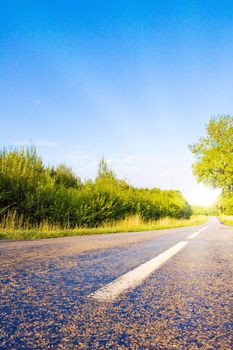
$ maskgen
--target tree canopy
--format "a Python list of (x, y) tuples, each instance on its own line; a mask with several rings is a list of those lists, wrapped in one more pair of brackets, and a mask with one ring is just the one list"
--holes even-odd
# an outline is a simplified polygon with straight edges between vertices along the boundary
[(205, 137), (200, 138), (199, 142), (190, 146), (190, 148), (195, 157), (195, 162), (193, 165), (193, 172), (198, 181), (217, 188), (220, 188), (224, 191), (233, 191), (233, 116), (222, 115), (220, 116), (211, 118), (206, 128), (207, 133)]

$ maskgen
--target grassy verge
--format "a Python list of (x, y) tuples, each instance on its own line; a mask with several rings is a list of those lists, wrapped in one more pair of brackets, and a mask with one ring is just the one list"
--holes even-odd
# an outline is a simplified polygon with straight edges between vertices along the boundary
[(50, 238), (70, 236), (76, 236), (98, 234), (111, 233), (124, 232), (145, 231), (163, 229), (180, 227), (198, 225), (205, 223), (208, 219), (208, 217), (203, 215), (196, 215), (198, 216), (193, 216), (189, 219), (182, 219), (164, 218), (156, 221), (145, 223), (137, 216), (126, 219), (116, 223), (106, 224), (101, 227), (95, 228), (83, 228), (65, 229), (61, 229), (57, 227), (51, 227), (47, 226), (33, 229), (14, 229), (0, 228), (0, 239), (5, 239), (20, 240), (24, 239), (28, 240), (33, 239)]
[(221, 222), (227, 225), (233, 226), (233, 216), (220, 215), (219, 218)]

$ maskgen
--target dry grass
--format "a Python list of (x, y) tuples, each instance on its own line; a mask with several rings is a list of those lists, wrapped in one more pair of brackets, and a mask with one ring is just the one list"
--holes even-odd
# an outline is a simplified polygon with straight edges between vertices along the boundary
[(75, 236), (97, 234), (109, 233), (126, 232), (143, 231), (163, 229), (196, 225), (204, 224), (209, 217), (201, 215), (193, 216), (189, 219), (185, 219), (163, 218), (156, 221), (146, 222), (146, 223), (138, 216), (133, 216), (117, 222), (108, 223), (96, 228), (81, 228), (77, 227), (72, 229), (68, 228), (62, 229), (61, 227), (54, 225), (49, 225), (46, 221), (36, 227), (30, 227), (27, 223), (22, 226), (22, 219), (12, 214), (11, 216), (5, 218), (0, 224), (0, 239), (32, 239), (47, 238), (69, 236)]
[(219, 216), (220, 221), (227, 225), (233, 226), (233, 216), (232, 216), (223, 215)]

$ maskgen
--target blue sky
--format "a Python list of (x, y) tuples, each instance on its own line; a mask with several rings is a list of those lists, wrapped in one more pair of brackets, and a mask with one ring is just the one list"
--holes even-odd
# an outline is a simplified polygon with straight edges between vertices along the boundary
[(204, 134), (204, 127), (211, 115), (233, 113), (232, 85), (233, 77), (233, 2), (221, 0), (172, 0), (134, 0), (36, 1), (15, 1), (1, 2), (0, 23), (0, 105), (1, 145), (35, 143), (46, 162), (53, 164), (64, 162), (71, 167), (83, 178), (95, 177), (97, 164), (103, 155), (119, 176), (138, 186), (180, 189), (191, 203), (208, 203), (214, 196), (195, 182), (191, 171), (192, 157), (187, 146), (196, 141)]

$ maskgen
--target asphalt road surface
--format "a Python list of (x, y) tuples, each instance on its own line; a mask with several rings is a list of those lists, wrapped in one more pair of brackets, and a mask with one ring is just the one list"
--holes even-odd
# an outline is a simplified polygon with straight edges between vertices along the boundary
[(211, 218), (207, 224), (183, 228), (146, 232), (63, 238), (27, 242), (5, 241), (0, 242), (0, 349), (91, 349), (164, 349), (233, 349), (233, 228), (223, 225), (216, 218)]

